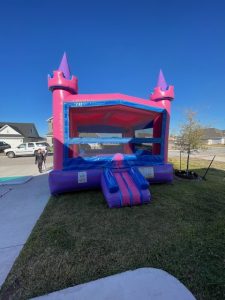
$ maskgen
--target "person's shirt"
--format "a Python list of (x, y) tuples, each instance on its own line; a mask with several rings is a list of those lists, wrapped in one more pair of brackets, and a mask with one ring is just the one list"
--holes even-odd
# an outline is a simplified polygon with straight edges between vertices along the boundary
[(41, 153), (36, 153), (35, 158), (35, 162), (43, 162), (44, 158), (43, 154)]

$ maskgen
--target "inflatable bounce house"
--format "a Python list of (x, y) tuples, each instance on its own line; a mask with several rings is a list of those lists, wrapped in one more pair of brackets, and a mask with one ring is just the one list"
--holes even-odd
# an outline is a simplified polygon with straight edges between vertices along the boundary
[(168, 161), (168, 143), (171, 101), (174, 97), (174, 86), (168, 86), (161, 71), (160, 71), (157, 85), (149, 100), (117, 93), (109, 94), (79, 94), (77, 78), (71, 75), (65, 53), (59, 67), (52, 75), (48, 77), (48, 86), (53, 95), (53, 128), (54, 150), (54, 169), (49, 175), (50, 190), (53, 195), (68, 192), (86, 189), (101, 188), (109, 207), (118, 207), (138, 205), (151, 202), (149, 183), (158, 183), (171, 182), (173, 178), (173, 167)]

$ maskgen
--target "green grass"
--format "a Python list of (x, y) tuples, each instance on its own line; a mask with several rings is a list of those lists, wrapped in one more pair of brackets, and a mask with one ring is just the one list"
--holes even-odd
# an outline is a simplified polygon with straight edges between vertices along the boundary
[[(153, 267), (163, 269), (175, 276), (188, 287), (198, 299), (225, 299), (225, 164), (214, 163), (206, 181), (197, 181), (175, 180), (173, 185), (151, 185), (152, 203), (144, 206), (119, 209), (108, 209), (100, 191), (90, 191), (73, 193), (51, 198), (45, 210), (36, 225), (29, 239), (13, 267), (0, 293), (0, 299), (26, 299), (113, 274), (142, 267)], [(209, 162), (192, 160), (192, 167), (203, 174)], [(174, 161), (177, 167), (178, 162)]]

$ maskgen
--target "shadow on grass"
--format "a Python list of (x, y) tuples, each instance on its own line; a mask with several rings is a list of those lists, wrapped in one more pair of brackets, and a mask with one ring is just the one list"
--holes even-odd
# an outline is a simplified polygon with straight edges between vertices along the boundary
[[(224, 241), (225, 231), (225, 171), (212, 168), (209, 173), (206, 181), (198, 181), (176, 180), (170, 185), (151, 185), (152, 203), (144, 206), (119, 209), (108, 209), (105, 201), (100, 191), (86, 191), (66, 194), (56, 197), (52, 197), (32, 233), (2, 288), (0, 296), (1, 299), (25, 299), (96, 279), (113, 274), (142, 267), (153, 267), (166, 270), (184, 283), (198, 299), (225, 299), (225, 273), (224, 269), (225, 253), (225, 245)], [(204, 173), (205, 169), (200, 167), (195, 169), (200, 175)]]

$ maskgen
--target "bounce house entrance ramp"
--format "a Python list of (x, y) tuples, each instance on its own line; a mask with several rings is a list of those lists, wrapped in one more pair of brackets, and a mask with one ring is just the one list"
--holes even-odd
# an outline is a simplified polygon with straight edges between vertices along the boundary
[(129, 206), (145, 204), (150, 202), (150, 197), (149, 184), (137, 168), (133, 167), (127, 168), (106, 168), (103, 172), (101, 182), (102, 190), (105, 198), (110, 208), (117, 207)]

